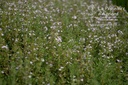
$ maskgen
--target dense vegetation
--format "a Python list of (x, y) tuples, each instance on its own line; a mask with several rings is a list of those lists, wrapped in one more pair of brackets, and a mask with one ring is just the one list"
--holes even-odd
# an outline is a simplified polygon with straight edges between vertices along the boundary
[(128, 0), (112, 0), (112, 3), (118, 6), (122, 6), (123, 7), (128, 11)]
[(110, 4), (110, 9), (107, 7), (106, 2), (102, 3), (93, 2), (88, 2), (84, 0), (2, 0), (0, 3), (0, 85), (127, 85), (128, 83), (128, 23), (127, 14), (125, 10), (120, 11), (122, 12), (114, 13), (113, 9), (118, 8)]

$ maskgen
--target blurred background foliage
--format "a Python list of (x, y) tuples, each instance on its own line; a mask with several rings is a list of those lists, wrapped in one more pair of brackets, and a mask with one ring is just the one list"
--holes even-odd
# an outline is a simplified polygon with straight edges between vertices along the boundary
[(112, 3), (118, 6), (124, 7), (128, 12), (128, 0), (112, 0)]

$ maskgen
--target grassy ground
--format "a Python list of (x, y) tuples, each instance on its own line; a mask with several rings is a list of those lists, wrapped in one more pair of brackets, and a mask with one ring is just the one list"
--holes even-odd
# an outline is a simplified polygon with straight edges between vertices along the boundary
[[(127, 15), (126, 11), (122, 10), (117, 12), (117, 15), (113, 16), (109, 14), (115, 13), (115, 6), (110, 5), (111, 10), (106, 7), (105, 2), (101, 4), (94, 2), (90, 2), (83, 0), (25, 0), (21, 1), (13, 0), (5, 0), (0, 2), (0, 85), (127, 85), (128, 83), (128, 26)], [(110, 21), (111, 18), (116, 18), (117, 20)], [(105, 12), (105, 15), (101, 14)], [(107, 20), (108, 17), (110, 17), (108, 21)]]

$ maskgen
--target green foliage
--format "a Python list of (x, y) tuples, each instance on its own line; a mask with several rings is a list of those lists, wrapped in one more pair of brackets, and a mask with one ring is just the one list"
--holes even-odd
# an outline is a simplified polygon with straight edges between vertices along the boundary
[(118, 0), (112, 0), (112, 3), (118, 6), (124, 7), (128, 12), (128, 0), (122, 0), (124, 1)]
[[(62, 85), (118, 85), (127, 85), (128, 81), (128, 28), (127, 13), (123, 12), (116, 16), (118, 20), (116, 26), (112, 25), (112, 26), (108, 23), (113, 23), (116, 21), (107, 22), (102, 20), (102, 17), (98, 14), (100, 10), (100, 12), (109, 13), (113, 12), (113, 10), (109, 11), (101, 7), (100, 8), (98, 3), (94, 2), (95, 4), (90, 3), (84, 0), (71, 0), (73, 1), (65, 0), (31, 0), (25, 1), (9, 0), (5, 0), (0, 2), (0, 65), (0, 85)], [(99, 25), (101, 26), (92, 26), (92, 24), (109, 24), (109, 25), (105, 26)], [(100, 18), (100, 20), (96, 20), (96, 18)], [(123, 17), (120, 16), (123, 15)]]

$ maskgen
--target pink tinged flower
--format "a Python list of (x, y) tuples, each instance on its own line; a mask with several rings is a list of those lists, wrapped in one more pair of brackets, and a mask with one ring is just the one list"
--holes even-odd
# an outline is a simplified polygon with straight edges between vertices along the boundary
[(56, 38), (57, 43), (58, 42), (62, 42), (62, 40), (60, 36), (59, 36), (57, 37)]
[(3, 46), (0, 48), (4, 49), (8, 49), (8, 48), (7, 44), (6, 46)]

